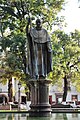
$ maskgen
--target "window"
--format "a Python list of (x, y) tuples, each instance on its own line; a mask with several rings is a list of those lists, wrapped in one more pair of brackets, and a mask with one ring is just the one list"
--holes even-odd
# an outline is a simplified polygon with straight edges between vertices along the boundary
[(78, 96), (76, 95), (72, 95), (72, 101), (78, 101)]

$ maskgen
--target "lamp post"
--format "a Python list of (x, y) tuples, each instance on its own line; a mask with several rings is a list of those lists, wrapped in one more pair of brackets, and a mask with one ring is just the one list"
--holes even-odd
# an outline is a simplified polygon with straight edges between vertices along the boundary
[(20, 111), (20, 93), (21, 83), (19, 81), (18, 86), (18, 111)]

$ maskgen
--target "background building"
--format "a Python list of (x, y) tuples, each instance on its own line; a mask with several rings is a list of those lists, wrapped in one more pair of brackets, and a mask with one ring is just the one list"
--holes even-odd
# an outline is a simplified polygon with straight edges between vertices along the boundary
[[(63, 90), (60, 90), (60, 92), (57, 85), (50, 85), (49, 97), (51, 102), (54, 103), (58, 103), (62, 102), (63, 94)], [(66, 102), (68, 103), (69, 102), (70, 103), (74, 101), (76, 101), (79, 105), (80, 101), (80, 92), (77, 92), (76, 87), (72, 85), (71, 84), (70, 89), (67, 94)]]
[[(13, 78), (12, 77), (11, 84), (12, 89), (11, 87), (12, 91), (11, 95), (12, 93), (12, 97), (11, 101), (9, 101), (9, 95), (10, 97), (9, 92), (9, 82), (8, 79), (5, 85), (1, 83), (0, 84), (0, 104), (7, 104), (8, 102), (14, 102), (14, 101), (18, 102), (18, 91), (19, 93), (18, 85), (19, 81)], [(25, 93), (25, 88), (22, 86), (21, 85), (20, 92), (20, 100), (21, 104), (22, 102), (26, 103), (27, 101), (27, 97)]]

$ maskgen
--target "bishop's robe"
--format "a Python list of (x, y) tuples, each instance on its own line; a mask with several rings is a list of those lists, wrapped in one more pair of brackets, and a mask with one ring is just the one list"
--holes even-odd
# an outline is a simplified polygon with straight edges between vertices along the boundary
[(36, 28), (33, 29), (32, 28), (28, 34), (27, 33), (28, 41), (28, 59), (27, 63), (26, 72), (28, 74), (33, 78), (38, 78), (40, 76), (46, 77), (48, 74), (48, 73), (52, 71), (52, 48), (50, 38), (46, 30), (43, 28), (40, 30), (36, 30)]

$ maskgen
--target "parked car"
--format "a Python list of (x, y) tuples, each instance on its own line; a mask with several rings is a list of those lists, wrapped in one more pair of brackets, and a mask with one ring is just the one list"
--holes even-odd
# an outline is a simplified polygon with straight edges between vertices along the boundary
[(77, 108), (80, 108), (80, 104), (79, 105), (78, 103)]
[[(20, 104), (20, 109), (23, 110), (27, 110), (27, 107), (25, 103), (23, 102), (21, 103)], [(18, 102), (15, 102), (11, 104), (12, 108), (14, 108), (18, 109)]]
[(70, 105), (65, 103), (57, 103), (55, 104), (54, 104), (50, 107), (55, 108), (70, 108)]
[(23, 102), (21, 103), (20, 104), (20, 109), (28, 110), (27, 109), (27, 107), (25, 103)]
[(70, 104), (71, 107), (73, 108), (77, 108), (76, 102), (74, 101), (73, 100)]

